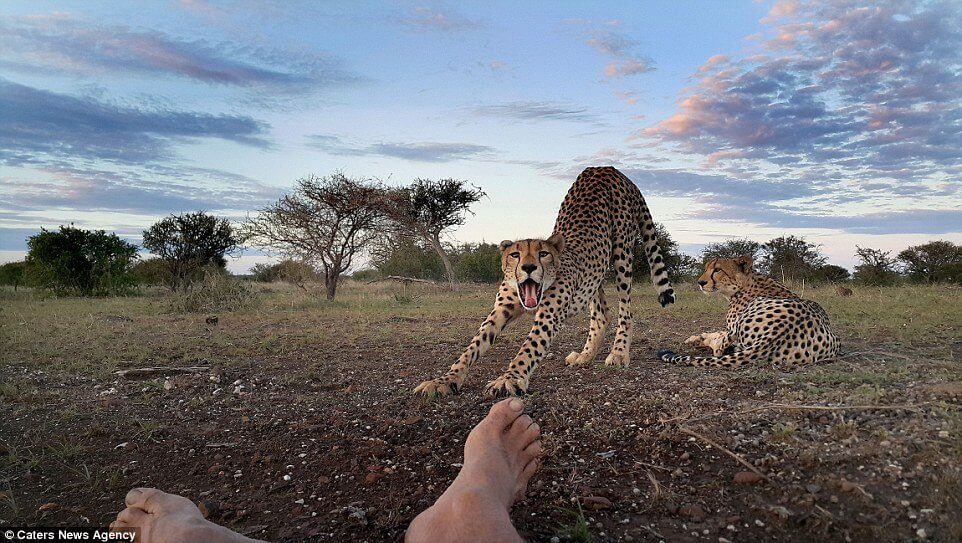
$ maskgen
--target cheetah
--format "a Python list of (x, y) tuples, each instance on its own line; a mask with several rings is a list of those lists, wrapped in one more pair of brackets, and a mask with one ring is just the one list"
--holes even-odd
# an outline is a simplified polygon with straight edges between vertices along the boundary
[(665, 362), (694, 366), (733, 368), (756, 362), (770, 362), (786, 368), (796, 365), (808, 364), (835, 358), (839, 353), (840, 342), (832, 330), (828, 316), (816, 302), (800, 298), (783, 285), (770, 278), (755, 272), (752, 258), (744, 256), (731, 259), (714, 259), (706, 262), (705, 271), (698, 279), (699, 288), (707, 294), (720, 293), (730, 299), (730, 306), (726, 316), (727, 331), (707, 333), (690, 336), (685, 343), (703, 346), (714, 351), (712, 357), (679, 356), (670, 350), (659, 351), (658, 356)]
[(546, 239), (505, 240), (500, 245), (504, 279), (499, 288), (493, 308), (464, 352), (444, 376), (420, 384), (413, 392), (431, 396), (458, 393), (467, 377), (469, 366), (487, 352), (495, 339), (508, 324), (526, 314), (533, 314), (533, 326), (504, 374), (486, 385), (485, 398), (526, 393), (533, 375), (564, 320), (586, 308), (590, 309), (590, 326), (584, 348), (567, 356), (566, 365), (578, 365), (593, 361), (600, 348), (611, 316), (602, 287), (602, 281), (609, 266), (615, 268), (618, 299), (618, 325), (611, 351), (605, 361), (605, 365), (623, 367), (629, 364), (632, 327), (630, 300), (633, 256), (636, 240), (642, 240), (659, 301), (663, 307), (675, 301), (674, 291), (657, 244), (654, 222), (639, 188), (616, 168), (609, 167), (588, 167), (577, 178), (562, 203), (552, 235)]

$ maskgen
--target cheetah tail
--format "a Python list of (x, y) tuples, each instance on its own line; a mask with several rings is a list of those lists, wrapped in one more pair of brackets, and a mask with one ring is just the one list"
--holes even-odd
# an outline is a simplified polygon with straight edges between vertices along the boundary
[(657, 354), (658, 358), (665, 362), (673, 364), (703, 367), (715, 367), (729, 369), (733, 369), (770, 357), (770, 349), (761, 349), (749, 348), (731, 354), (715, 357), (700, 357), (684, 356), (678, 355), (672, 351), (667, 349), (660, 350)]
[(646, 204), (642, 201), (642, 211), (641, 234), (644, 245), (645, 255), (648, 260), (652, 282), (658, 293), (658, 300), (662, 307), (675, 302), (675, 294), (668, 276), (668, 271), (659, 248), (654, 222)]

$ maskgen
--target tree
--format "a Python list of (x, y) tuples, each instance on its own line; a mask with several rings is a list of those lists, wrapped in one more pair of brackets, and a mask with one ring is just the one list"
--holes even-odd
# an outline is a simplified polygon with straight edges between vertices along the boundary
[(905, 273), (909, 279), (918, 282), (931, 282), (949, 280), (953, 270), (962, 264), (962, 247), (949, 241), (940, 240), (910, 247), (898, 253), (897, 258), (904, 266)]
[(458, 249), (455, 262), (457, 276), (464, 281), (490, 283), (496, 283), (502, 281), (503, 273), (501, 266), (501, 253), (499, 245), (488, 243), (471, 244), (467, 242)]
[(846, 268), (831, 264), (826, 264), (819, 268), (816, 274), (816, 278), (822, 281), (830, 283), (834, 283), (846, 281), (850, 277), (850, 273)]
[(244, 237), (252, 244), (279, 251), (288, 257), (305, 261), (323, 270), (328, 300), (334, 300), (339, 278), (350, 269), (355, 259), (380, 233), (384, 226), (385, 213), (382, 206), (385, 189), (378, 184), (366, 180), (349, 178), (342, 173), (336, 172), (328, 176), (320, 177), (312, 175), (297, 181), (293, 193), (282, 197), (278, 202), (259, 211), (255, 217), (249, 218), (243, 228)]
[(434, 280), (442, 280), (446, 277), (443, 263), (435, 250), (425, 246), (426, 244), (411, 234), (396, 230), (392, 230), (384, 236), (378, 238), (372, 246), (372, 265), (383, 277), (391, 275)]
[(109, 234), (102, 230), (90, 231), (62, 225), (57, 233), (42, 229), (40, 233), (28, 238), (28, 253), (26, 259), (26, 270), (31, 282), (39, 288), (49, 289), (58, 295), (98, 296), (127, 293), (133, 287), (134, 279), (130, 272), (137, 257), (137, 247), (123, 240), (113, 233)]
[(798, 282), (804, 280), (810, 280), (816, 277), (818, 269), (825, 265), (827, 258), (821, 255), (816, 245), (808, 242), (804, 238), (793, 236), (784, 236), (770, 240), (761, 246), (762, 257), (759, 268), (761, 272), (786, 282)]
[(6, 285), (13, 286), (15, 291), (17, 290), (20, 285), (23, 285), (26, 279), (26, 264), (23, 260), (18, 262), (11, 262), (0, 265), (0, 285)]
[[(679, 281), (697, 276), (700, 266), (694, 258), (680, 253), (678, 244), (671, 236), (664, 225), (656, 222), (655, 227), (655, 233), (660, 253), (668, 271), (670, 279)], [(633, 252), (633, 276), (647, 276), (650, 272), (650, 267), (643, 244), (638, 239)]]
[(863, 248), (856, 246), (856, 256), (860, 262), (855, 268), (854, 280), (859, 283), (868, 285), (881, 286), (894, 284), (898, 279), (898, 274), (895, 268), (896, 260), (890, 257), (890, 251), (885, 251), (869, 248)]
[(172, 215), (156, 223), (143, 233), (143, 246), (166, 263), (169, 274), (169, 287), (173, 290), (186, 287), (193, 281), (201, 278), (203, 268), (213, 266), (222, 270), (226, 268), (226, 255), (232, 254), (238, 247), (241, 241), (235, 234), (229, 220), (200, 212)]
[(722, 242), (714, 242), (707, 245), (701, 255), (702, 262), (707, 262), (713, 259), (726, 259), (735, 258), (741, 256), (749, 256), (753, 261), (758, 259), (758, 254), (761, 249), (761, 244), (746, 238), (747, 239), (729, 239)]
[(454, 290), (458, 290), (458, 281), (454, 267), (441, 240), (442, 236), (450, 229), (464, 224), (471, 205), (479, 201), (485, 194), (480, 188), (471, 186), (467, 182), (448, 178), (439, 180), (416, 179), (412, 185), (389, 191), (385, 208), (397, 227), (411, 232), (437, 253), (443, 264), (448, 282)]
[(262, 263), (256, 264), (250, 268), (250, 273), (255, 281), (264, 282), (283, 281), (297, 285), (303, 285), (304, 282), (313, 281), (318, 279), (318, 274), (310, 264), (299, 260), (286, 259), (274, 264)]

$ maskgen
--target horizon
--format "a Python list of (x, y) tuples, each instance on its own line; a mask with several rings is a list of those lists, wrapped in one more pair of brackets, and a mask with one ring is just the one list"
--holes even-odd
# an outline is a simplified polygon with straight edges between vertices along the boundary
[[(564, 193), (584, 166), (617, 166), (640, 187), (657, 222), (663, 223), (683, 252), (694, 256), (708, 243), (736, 237), (762, 241), (793, 234), (818, 245), (831, 263), (853, 268), (855, 245), (893, 251), (939, 239), (962, 244), (962, 4), (949, 2), (758, 2), (698, 4), (697, 11), (672, 2), (538, 5), (368, 2), (350, 5), (183, 0), (142, 5), (78, 2), (9, 2), (0, 18), (0, 263), (23, 259), (29, 234), (66, 225), (111, 231), (139, 245), (141, 231), (166, 215), (201, 210), (236, 220), (276, 200), (300, 177), (337, 171), (398, 185), (420, 178), (462, 178), (488, 193), (450, 238), (460, 243), (549, 236)], [(230, 262), (234, 274), (271, 258), (256, 250)]]

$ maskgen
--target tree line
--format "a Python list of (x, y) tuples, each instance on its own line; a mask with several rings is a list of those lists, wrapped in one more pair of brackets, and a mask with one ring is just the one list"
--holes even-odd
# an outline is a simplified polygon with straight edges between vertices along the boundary
[[(460, 282), (495, 282), (501, 279), (500, 253), (495, 243), (453, 244), (444, 239), (453, 228), (464, 224), (472, 206), (486, 195), (481, 189), (457, 179), (416, 179), (408, 186), (390, 187), (374, 179), (353, 178), (337, 172), (327, 176), (308, 176), (297, 181), (292, 191), (274, 203), (255, 212), (239, 225), (201, 211), (165, 217), (143, 232), (142, 247), (155, 256), (141, 261), (137, 247), (112, 233), (61, 226), (57, 232), (44, 230), (29, 238), (26, 260), (0, 265), (0, 284), (47, 289), (58, 295), (98, 296), (129, 293), (140, 284), (164, 284), (173, 291), (186, 290), (209, 273), (226, 273), (227, 258), (244, 246), (263, 248), (283, 258), (279, 264), (254, 266), (251, 273), (257, 280), (324, 281), (327, 299), (334, 299), (340, 281), (364, 260), (369, 266), (353, 274), (364, 280), (388, 275), (445, 281), (456, 291)], [(893, 255), (891, 251), (857, 247), (854, 275), (842, 267), (828, 263), (818, 246), (798, 236), (781, 236), (762, 243), (747, 239), (731, 239), (710, 244), (696, 257), (682, 253), (663, 225), (657, 224), (658, 243), (673, 280), (680, 282), (696, 278), (709, 259), (742, 256), (753, 257), (758, 271), (788, 283), (818, 283), (850, 281), (868, 285), (889, 285), (901, 282), (962, 282), (962, 246), (946, 241), (935, 241), (907, 248)], [(648, 273), (647, 259), (635, 258), (635, 275)]]

